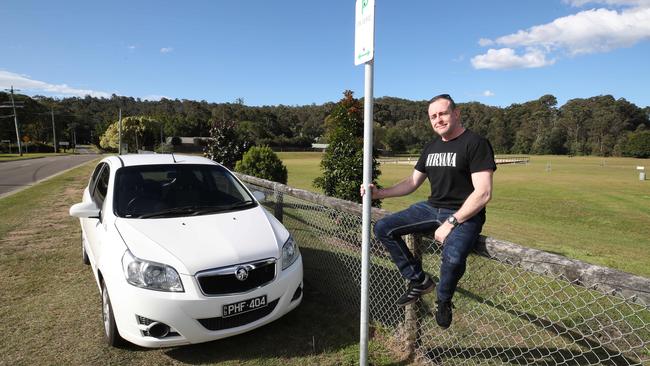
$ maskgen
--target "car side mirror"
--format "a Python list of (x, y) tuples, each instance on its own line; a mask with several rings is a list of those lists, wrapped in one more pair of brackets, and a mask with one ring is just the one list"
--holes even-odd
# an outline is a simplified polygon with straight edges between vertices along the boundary
[(69, 214), (74, 217), (85, 218), (93, 218), (100, 219), (100, 208), (93, 202), (83, 202), (72, 205), (69, 210)]
[(263, 192), (255, 190), (252, 193), (256, 200), (260, 202), (264, 202), (266, 200), (266, 196)]

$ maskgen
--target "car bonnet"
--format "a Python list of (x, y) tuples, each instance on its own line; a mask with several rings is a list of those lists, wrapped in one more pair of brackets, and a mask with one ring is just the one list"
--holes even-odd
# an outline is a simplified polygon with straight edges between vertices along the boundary
[(216, 268), (268, 258), (278, 258), (283, 244), (289, 235), (285, 228), (272, 221), (261, 206), (245, 210), (198, 216), (169, 218), (133, 219), (117, 218), (116, 226), (133, 255), (142, 259), (159, 262), (174, 266), (178, 272), (191, 275), (203, 270)]

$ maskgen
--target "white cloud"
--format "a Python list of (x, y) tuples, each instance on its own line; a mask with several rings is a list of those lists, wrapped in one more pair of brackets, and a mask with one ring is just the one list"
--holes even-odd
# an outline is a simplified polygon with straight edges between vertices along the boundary
[(172, 52), (174, 49), (171, 47), (164, 47), (160, 49), (160, 52), (164, 54)]
[(617, 48), (629, 46), (643, 40), (650, 39), (650, 8), (637, 8), (619, 13), (613, 10), (601, 9), (595, 9), (581, 12), (575, 15), (559, 18), (548, 24), (533, 27), (526, 31), (520, 31), (516, 33), (498, 38), (495, 43), (505, 46), (542, 46), (549, 49), (564, 49), (573, 55), (586, 53), (605, 52)]
[(650, 6), (650, 0), (563, 0), (563, 2), (568, 4), (574, 7), (581, 7), (587, 4), (601, 4), (613, 6)]
[(8, 88), (12, 86), (16, 89), (20, 89), (24, 91), (45, 92), (56, 95), (71, 96), (78, 96), (82, 97), (88, 95), (95, 97), (103, 97), (107, 98), (111, 96), (111, 94), (105, 92), (83, 89), (72, 88), (65, 84), (52, 84), (41, 81), (30, 79), (29, 77), (6, 71), (0, 70), (0, 88)]
[(496, 95), (492, 92), (493, 91), (488, 90), (486, 90), (481, 94), (486, 97), (491, 97)]
[(494, 43), (494, 41), (485, 38), (481, 38), (479, 41), (479, 45), (483, 47), (493, 45)]
[(501, 69), (524, 68), (536, 68), (551, 65), (556, 61), (554, 60), (546, 60), (546, 56), (540, 49), (528, 49), (524, 55), (517, 55), (514, 49), (508, 48), (502, 48), (500, 49), (489, 49), (487, 53), (483, 55), (478, 55), (472, 58), (471, 62), (474, 68), (479, 69)]
[[(471, 60), (475, 68), (501, 69), (523, 67), (537, 67), (549, 65), (554, 62), (542, 62), (548, 57), (557, 52), (563, 52), (572, 56), (601, 52), (608, 52), (618, 48), (631, 46), (639, 42), (650, 40), (650, 0), (564, 0), (569, 4), (579, 6), (590, 3), (603, 3), (611, 6), (618, 5), (627, 7), (620, 11), (601, 8), (582, 11), (575, 14), (559, 18), (547, 24), (539, 25), (491, 40), (487, 39), (478, 40), (481, 46), (489, 46), (494, 44), (504, 47), (498, 50), (492, 48), (485, 54), (476, 56)], [(525, 55), (519, 58), (513, 50), (519, 47), (528, 48)], [(522, 62), (527, 60), (531, 63)], [(535, 50), (532, 54), (531, 49)]]
[(128, 48), (130, 50), (135, 50), (137, 47), (134, 45), (129, 45)]

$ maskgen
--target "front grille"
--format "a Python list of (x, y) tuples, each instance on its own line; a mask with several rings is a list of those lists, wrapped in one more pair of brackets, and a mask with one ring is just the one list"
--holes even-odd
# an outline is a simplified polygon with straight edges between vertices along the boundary
[(280, 299), (276, 299), (268, 304), (266, 307), (254, 310), (238, 315), (227, 317), (218, 317), (202, 319), (197, 320), (208, 330), (214, 331), (238, 327), (258, 320), (270, 314), (274, 310)]
[[(276, 260), (271, 258), (266, 260), (236, 265), (217, 269), (204, 271), (197, 274), (196, 277), (202, 291), (206, 295), (220, 295), (240, 293), (244, 293), (263, 286), (274, 280), (275, 276), (275, 268)], [(240, 280), (235, 276), (236, 271), (242, 267), (246, 269), (248, 276), (245, 280)]]

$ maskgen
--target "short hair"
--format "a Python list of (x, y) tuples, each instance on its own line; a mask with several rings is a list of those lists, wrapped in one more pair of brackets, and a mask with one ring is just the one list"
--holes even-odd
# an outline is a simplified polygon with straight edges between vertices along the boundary
[(429, 101), (429, 105), (440, 99), (444, 99), (450, 102), (450, 106), (451, 110), (455, 110), (456, 108), (456, 104), (452, 98), (449, 94), (440, 94), (434, 97)]

